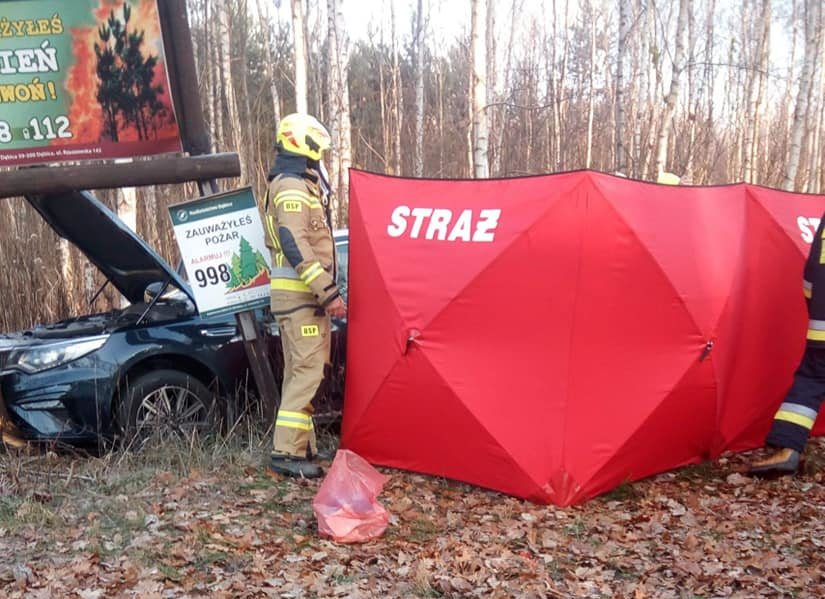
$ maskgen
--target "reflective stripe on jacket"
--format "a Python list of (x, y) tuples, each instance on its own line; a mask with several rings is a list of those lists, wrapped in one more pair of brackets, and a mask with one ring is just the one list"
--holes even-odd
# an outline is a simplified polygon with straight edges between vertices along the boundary
[(272, 254), (271, 287), (274, 312), (283, 312), (308, 304), (323, 306), (339, 295), (334, 279), (335, 253), (334, 243), (318, 187), (308, 180), (297, 176), (281, 175), (272, 180), (269, 186), (265, 208), (265, 220), (267, 242)]

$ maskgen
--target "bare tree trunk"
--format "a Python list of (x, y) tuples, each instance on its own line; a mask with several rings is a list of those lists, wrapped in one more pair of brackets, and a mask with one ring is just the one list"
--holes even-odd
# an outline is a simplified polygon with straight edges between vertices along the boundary
[(424, 106), (424, 33), (423, 0), (417, 0), (416, 24), (414, 33), (415, 63), (415, 121), (414, 144), (414, 176), (423, 177), (423, 167), (424, 163), (423, 150)]
[[(439, 139), (444, 139), (444, 87), (443, 64), (439, 59), (435, 65), (436, 89), (436, 103), (437, 107), (436, 122)], [(445, 167), (445, 160), (444, 143), (438, 145), (438, 172), (443, 174)]]
[(475, 169), (474, 161), (473, 128), (474, 119), (473, 108), (474, 110), (473, 93), (472, 60), (469, 70), (471, 75), (466, 79), (467, 89), (467, 121), (468, 125), (466, 131), (466, 144), (465, 148), (467, 153), (467, 168), (471, 176)]
[(564, 0), (564, 10), (563, 37), (561, 63), (559, 69), (558, 101), (559, 119), (560, 124), (557, 136), (559, 151), (559, 159), (558, 166), (559, 170), (564, 170), (567, 165), (567, 154), (562, 146), (561, 141), (567, 128), (566, 122), (568, 110), (567, 111), (568, 104), (565, 94), (566, 79), (568, 75), (568, 65), (570, 50), (570, 44), (569, 39), (566, 33), (569, 29), (570, 25), (569, 19), (570, 15), (569, 6), (569, 0)]
[[(238, 25), (239, 35), (238, 51), (239, 59), (235, 60), (240, 87), (240, 99), (236, 98), (236, 109), (239, 119), (237, 127), (238, 134), (236, 148), (241, 158), (242, 168), (242, 181), (246, 183), (257, 183), (258, 170), (248, 166), (255, 163), (252, 151), (253, 146), (252, 121), (252, 114), (247, 74), (247, 59), (249, 40), (249, 22), (247, 18), (248, 10), (247, 0), (240, 0), (238, 7), (240, 16)], [(231, 22), (228, 14), (227, 21), (230, 26), (227, 36), (229, 49), (236, 45), (231, 43), (231, 33), (235, 28), (231, 26)]]
[(627, 167), (625, 157), (624, 131), (625, 123), (624, 63), (625, 59), (627, 38), (629, 27), (629, 17), (630, 7), (626, 1), (619, 1), (619, 26), (618, 33), (616, 79), (615, 110), (615, 146), (616, 158), (615, 169), (618, 173), (627, 174)]
[[(70, 242), (62, 237), (58, 239), (58, 247), (59, 263), (61, 278), (63, 282), (66, 295), (66, 303), (69, 305), (74, 305), (74, 292), (75, 288), (74, 281), (74, 261), (72, 255)], [(11, 204), (10, 200), (6, 199), (4, 203)]]
[[(706, 63), (703, 76), (704, 87), (707, 98), (707, 106), (704, 115), (704, 126), (709, 131), (713, 130), (715, 117), (714, 108), (713, 78), (714, 74), (712, 65), (712, 61), (715, 46), (714, 42), (715, 36), (715, 30), (714, 26), (716, 10), (716, 0), (708, 0), (707, 9), (708, 13), (707, 18), (705, 49), (705, 57)], [(710, 166), (705, 166), (703, 177), (695, 183), (706, 183), (710, 176)]]
[[(823, 171), (822, 167), (823, 153), (822, 149), (823, 147), (822, 137), (823, 129), (823, 121), (825, 118), (825, 88), (825, 69), (819, 69), (819, 76), (818, 96), (819, 105), (816, 114), (816, 122), (814, 135), (815, 147), (811, 154), (811, 185), (808, 191), (818, 194), (822, 193), (822, 181)], [(825, 44), (821, 39), (820, 60), (820, 64), (825, 64)]]
[(820, 0), (806, 0), (805, 32), (806, 44), (805, 53), (795, 108), (791, 135), (790, 154), (782, 188), (788, 191), (794, 191), (800, 163), (801, 150), (807, 121), (809, 100), (812, 89), (813, 75), (815, 67), (815, 62), (818, 56), (819, 40), (822, 29)]
[[(687, 145), (687, 153), (682, 181), (689, 184), (693, 184), (694, 172), (694, 155), (697, 129), (694, 108), (696, 101), (696, 90), (694, 70), (688, 68), (687, 115), (687, 123), (689, 143)], [(695, 64), (696, 60), (696, 25), (694, 12), (690, 11), (688, 17), (688, 60), (691, 65)]]
[[(552, 84), (552, 105), (553, 135), (552, 144), (554, 148), (552, 170), (557, 171), (562, 170), (562, 152), (561, 143), (562, 135), (561, 131), (562, 125), (562, 106), (564, 90), (564, 79), (566, 72), (566, 36), (564, 36), (565, 44), (562, 56), (562, 64), (557, 68), (556, 43), (558, 36), (558, 29), (556, 0), (553, 0), (552, 5), (553, 16), (551, 37), (552, 59), (552, 67), (548, 75), (549, 80)], [(564, 29), (566, 32), (568, 8), (567, 0), (565, 0), (565, 18)], [(559, 75), (555, 74), (558, 69)]]
[(157, 248), (161, 247), (160, 237), (158, 227), (158, 211), (157, 186), (146, 186), (141, 189), (141, 206), (146, 227), (144, 237), (152, 247)]
[(472, 123), (473, 139), (473, 160), (474, 168), (473, 173), (475, 178), (489, 178), (488, 146), (487, 91), (487, 37), (486, 33), (487, 17), (487, 0), (472, 0), (472, 76), (472, 91), (473, 119)]
[(764, 87), (763, 83), (767, 69), (769, 56), (768, 43), (770, 32), (771, 6), (770, 0), (762, 0), (762, 7), (758, 20), (749, 18), (749, 9), (747, 4), (743, 5), (744, 19), (743, 17), (744, 39), (756, 41), (750, 48), (752, 52), (751, 59), (746, 62), (752, 69), (752, 74), (747, 79), (749, 103), (747, 113), (751, 120), (745, 123), (743, 155), (743, 166), (741, 178), (745, 181), (751, 183), (757, 183), (756, 171), (757, 167), (760, 121), (761, 105)]
[[(117, 197), (117, 207), (116, 211), (119, 218), (133, 231), (137, 232), (137, 193), (134, 187), (120, 188)], [(125, 307), (129, 305), (129, 301), (121, 295), (120, 300), (120, 307)], [(127, 159), (123, 162), (130, 162), (131, 160)]]
[(758, 70), (756, 78), (756, 98), (752, 104), (753, 126), (753, 135), (750, 148), (746, 148), (750, 154), (750, 163), (752, 171), (748, 180), (752, 183), (759, 183), (758, 171), (760, 130), (762, 125), (761, 118), (763, 111), (763, 102), (769, 65), (770, 53), (770, 34), (772, 15), (771, 0), (762, 0), (762, 11), (760, 17), (759, 38), (760, 42), (758, 48), (759, 55)]
[(655, 30), (656, 16), (656, 5), (648, 0), (644, 16), (645, 27), (643, 37), (644, 44), (643, 51), (646, 63), (644, 83), (645, 87), (644, 98), (641, 106), (640, 121), (644, 118), (648, 125), (648, 129), (641, 141), (640, 148), (644, 147), (644, 152), (638, 163), (639, 177), (643, 179), (649, 177), (650, 163), (653, 158), (653, 147), (654, 133), (656, 129), (657, 115), (653, 109), (652, 101), (657, 93), (661, 76), (661, 53), (658, 48)]
[(294, 47), (296, 111), (302, 113), (308, 113), (307, 90), (307, 47), (304, 33), (305, 29), (305, 20), (303, 6), (303, 0), (291, 0), (292, 29), (293, 33)]
[(589, 43), (590, 50), (589, 79), (587, 126), (586, 152), (585, 167), (589, 169), (592, 163), (593, 129), (594, 109), (595, 84), (594, 81), (595, 77), (596, 39), (596, 32), (595, 17), (592, 2), (588, 0), (588, 17), (590, 20)]
[[(486, 71), (486, 80), (487, 102), (491, 103), (495, 101), (495, 89), (497, 74), (496, 38), (495, 33), (495, 2), (487, 0), (486, 43), (487, 60)], [(487, 159), (491, 164), (489, 173), (493, 176), (500, 171), (499, 162), (499, 154), (495, 135), (498, 130), (501, 137), (498, 125), (497, 111), (488, 106), (486, 110), (488, 122), (488, 131), (489, 137), (488, 148), (490, 155)]]
[(401, 75), (397, 33), (396, 28), (396, 21), (395, 4), (394, 0), (390, 0), (391, 12), (392, 63), (392, 106), (394, 126), (393, 133), (393, 152), (392, 173), (398, 175), (402, 175), (401, 166), (401, 134), (403, 122), (403, 97), (401, 85)]
[[(307, 0), (307, 9), (304, 14), (303, 36), (304, 40), (308, 79), (307, 89), (308, 93), (307, 99), (308, 111), (324, 124), (329, 119), (326, 110), (327, 106), (324, 91), (328, 92), (326, 85), (326, 69), (324, 65), (315, 63), (316, 57), (322, 54), (323, 44), (326, 39), (326, 33), (324, 29), (326, 18), (321, 7), (326, 5), (320, 0), (314, 3)], [(318, 52), (313, 53), (313, 39), (319, 45)], [(309, 30), (313, 32), (312, 39), (309, 34)], [(310, 90), (317, 90), (316, 93), (310, 93)], [(317, 9), (313, 15), (313, 7)], [(314, 16), (314, 21), (310, 18)]]
[(241, 131), (241, 122), (232, 74), (231, 66), (232, 62), (232, 50), (230, 6), (235, 0), (224, 0), (218, 10), (219, 28), (218, 42), (221, 59), (221, 79), (220, 88), (223, 94), (223, 103), (228, 124), (230, 128), (226, 140), (228, 147), (238, 152), (241, 165), (242, 179), (246, 179), (247, 171), (245, 160), (247, 155), (243, 147), (243, 135)]
[[(270, 4), (267, 0), (263, 5), (261, 0), (256, 0), (256, 4), (259, 22), (263, 36), (265, 48), (263, 64), (265, 74), (269, 82), (272, 105), (274, 123), (278, 123), (281, 119), (280, 104), (280, 97), (274, 72), (273, 67), (275, 61), (272, 43), (270, 14), (269, 10)], [(266, 5), (266, 11), (262, 8)]]
[(684, 37), (688, 15), (692, 8), (692, 0), (680, 0), (679, 11), (676, 28), (676, 48), (672, 64), (672, 70), (670, 90), (665, 99), (665, 109), (659, 133), (656, 157), (656, 168), (657, 176), (664, 172), (668, 155), (668, 141), (671, 131), (673, 118), (680, 89), (682, 72), (685, 66), (684, 62), (685, 48)]
[[(214, 91), (211, 95), (212, 105), (211, 110), (213, 118), (212, 123), (214, 135), (213, 149), (225, 149), (225, 144), (223, 127), (224, 123), (223, 112), (221, 105), (221, 77), (220, 72), (221, 58), (220, 45), (219, 41), (221, 38), (218, 30), (216, 34), (216, 20), (214, 17), (214, 7), (210, 14), (208, 14), (205, 22), (209, 37), (219, 42), (209, 44), (209, 47), (211, 56), (210, 65), (211, 78)], [(219, 13), (222, 9), (218, 7)]]
[[(390, 142), (391, 134), (391, 125), (389, 121), (386, 76), (385, 59), (382, 53), (377, 58), (379, 85), (380, 115), (383, 169), (384, 174), (388, 172), (391, 155), (391, 146)], [(384, 3), (382, 0), (382, 18), (380, 28), (380, 34), (379, 47), (385, 48), (383, 11)]]
[(349, 55), (348, 44), (343, 26), (343, 18), (340, 0), (327, 0), (328, 16), (329, 80), (329, 121), (332, 127), (332, 141), (331, 182), (335, 196), (337, 199), (333, 211), (336, 216), (336, 225), (342, 225), (346, 219), (346, 208), (348, 201), (348, 174), (352, 159), (351, 134), (351, 124), (348, 85), (348, 65)]

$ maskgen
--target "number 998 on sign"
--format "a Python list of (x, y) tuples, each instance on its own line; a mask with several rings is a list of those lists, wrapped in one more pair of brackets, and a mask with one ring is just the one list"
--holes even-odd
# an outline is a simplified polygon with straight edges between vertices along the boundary
[(204, 269), (198, 269), (194, 271), (194, 277), (197, 282), (199, 287), (204, 288), (208, 286), (218, 285), (220, 283), (226, 283), (230, 281), (231, 277), (229, 269), (226, 264), (220, 264), (218, 267), (210, 266)]

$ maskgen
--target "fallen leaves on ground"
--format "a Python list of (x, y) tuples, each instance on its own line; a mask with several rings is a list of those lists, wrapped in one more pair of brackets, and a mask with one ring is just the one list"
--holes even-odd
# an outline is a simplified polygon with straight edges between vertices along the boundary
[[(378, 500), (391, 512), (390, 526), (381, 538), (363, 544), (341, 545), (319, 537), (311, 502), (321, 482), (283, 479), (251, 464), (224, 463), (183, 473), (157, 472), (150, 476), (104, 481), (91, 477), (64, 481), (53, 466), (47, 478), (4, 463), (14, 458), (0, 454), (0, 525), (0, 595), (9, 599), (60, 597), (87, 599), (130, 597), (161, 599), (192, 597), (229, 598), (403, 598), (448, 597), (688, 599), (781, 597), (812, 598), (825, 596), (825, 487), (821, 473), (809, 470), (799, 477), (766, 482), (741, 476), (751, 454), (739, 454), (624, 485), (579, 507), (563, 508), (538, 505), (454, 481), (383, 468), (390, 478)], [(815, 440), (813, 452), (823, 454), (823, 440)], [(3, 474), (15, 470), (15, 483)], [(28, 457), (32, 472), (40, 467)]]

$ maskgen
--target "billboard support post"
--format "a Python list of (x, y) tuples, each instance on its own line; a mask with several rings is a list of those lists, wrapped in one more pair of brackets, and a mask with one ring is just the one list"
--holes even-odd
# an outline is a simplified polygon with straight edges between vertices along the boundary
[[(200, 102), (193, 48), (186, 10), (186, 0), (159, 0), (158, 4), (165, 44), (169, 44), (171, 60), (169, 66), (173, 94), (177, 95), (177, 105), (184, 148), (193, 156), (211, 153), (211, 145), (208, 131)], [(264, 418), (268, 425), (273, 425), (280, 401), (280, 395), (264, 341), (254, 311), (243, 311), (235, 314), (236, 322), (243, 338), (245, 350), (262, 403)], [(218, 187), (214, 179), (201, 178), (197, 182), (203, 196), (205, 184), (212, 193), (217, 193)]]

